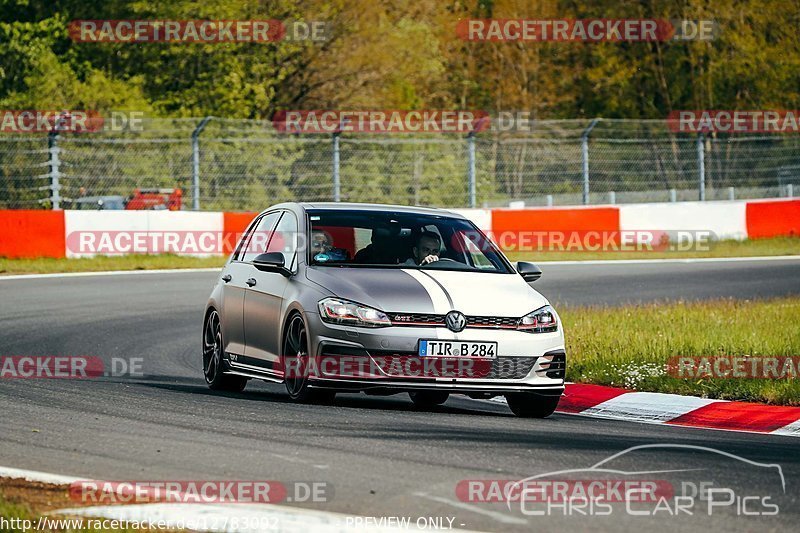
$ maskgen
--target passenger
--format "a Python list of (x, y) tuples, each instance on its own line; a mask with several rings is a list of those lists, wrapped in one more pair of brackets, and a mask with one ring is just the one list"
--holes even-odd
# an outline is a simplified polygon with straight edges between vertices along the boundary
[(332, 244), (330, 236), (324, 230), (312, 230), (311, 248), (313, 254), (326, 253), (332, 249)]
[(324, 230), (314, 229), (312, 232), (310, 245), (313, 259), (316, 263), (333, 262), (341, 262), (350, 260), (350, 252), (344, 249), (334, 247), (331, 236)]
[(371, 243), (364, 248), (356, 253), (354, 260), (356, 263), (367, 264), (398, 264), (399, 260), (397, 248), (400, 231), (400, 224), (392, 223), (384, 225), (379, 225), (372, 230)]

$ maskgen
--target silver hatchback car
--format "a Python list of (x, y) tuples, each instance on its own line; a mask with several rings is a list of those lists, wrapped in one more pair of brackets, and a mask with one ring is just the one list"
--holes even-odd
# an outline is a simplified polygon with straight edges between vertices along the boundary
[(564, 388), (566, 358), (561, 319), (546, 299), (529, 285), (542, 274), (534, 264), (521, 262), (514, 267), (478, 228), (461, 215), (438, 209), (347, 203), (284, 203), (265, 210), (254, 219), (220, 274), (206, 306), (203, 330), (203, 365), (206, 382), (212, 389), (242, 391), (250, 378), (285, 383), (290, 398), (297, 401), (328, 401), (338, 392), (363, 392), (380, 396), (406, 392), (420, 408), (442, 404), (450, 394), (464, 394), (475, 399), (504, 395), (514, 414), (524, 417), (545, 417), (554, 412)]

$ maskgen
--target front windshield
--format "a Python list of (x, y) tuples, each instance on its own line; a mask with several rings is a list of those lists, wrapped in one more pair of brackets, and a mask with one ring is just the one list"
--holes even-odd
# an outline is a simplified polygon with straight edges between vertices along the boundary
[(349, 267), (366, 266), (388, 268), (410, 268), (511, 273), (509, 265), (496, 248), (474, 225), (467, 220), (440, 215), (424, 215), (411, 213), (349, 210), (309, 210), (308, 214), (311, 231), (309, 237), (309, 265)]

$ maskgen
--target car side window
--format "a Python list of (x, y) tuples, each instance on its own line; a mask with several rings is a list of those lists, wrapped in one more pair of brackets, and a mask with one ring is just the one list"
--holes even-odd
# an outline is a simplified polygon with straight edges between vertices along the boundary
[(273, 231), (272, 231), (281, 215), (280, 211), (276, 212), (268, 213), (261, 218), (245, 240), (245, 244), (238, 254), (239, 261), (246, 262), (250, 262), (257, 256), (267, 251), (267, 246)]
[(294, 270), (294, 259), (298, 241), (297, 236), (298, 230), (298, 226), (296, 218), (291, 212), (286, 212), (278, 224), (273, 233), (273, 237), (269, 242), (266, 252), (279, 252), (283, 254), (285, 267), (290, 270)]

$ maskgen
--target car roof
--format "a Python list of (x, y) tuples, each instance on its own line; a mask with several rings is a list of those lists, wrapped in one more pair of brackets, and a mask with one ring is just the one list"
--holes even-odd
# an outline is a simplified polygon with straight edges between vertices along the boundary
[(385, 204), (355, 203), (347, 202), (304, 202), (295, 204), (305, 210), (314, 209), (318, 209), (340, 211), (364, 211), (387, 212), (395, 212), (426, 215), (451, 216), (455, 218), (463, 218), (460, 214), (442, 209), (430, 207), (408, 206)]
[(89, 202), (95, 202), (99, 200), (124, 200), (126, 197), (119, 195), (108, 195), (104, 196), (86, 196), (77, 198), (72, 201), (82, 203)]

